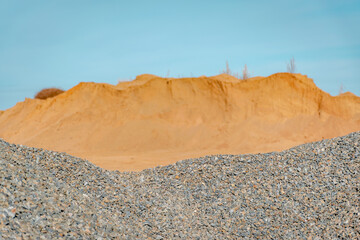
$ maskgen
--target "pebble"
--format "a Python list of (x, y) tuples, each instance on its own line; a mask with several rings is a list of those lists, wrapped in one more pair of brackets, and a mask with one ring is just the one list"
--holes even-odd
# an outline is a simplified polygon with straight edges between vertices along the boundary
[(206, 156), (201, 158), (184, 160), (171, 165), (144, 170), (140, 172), (130, 172), (108, 171), (100, 168), (85, 160), (61, 153), (7, 143), (0, 139), (0, 239), (237, 239), (241, 238), (252, 239), (360, 239), (360, 131), (342, 137), (301, 145), (282, 152), (259, 154)]

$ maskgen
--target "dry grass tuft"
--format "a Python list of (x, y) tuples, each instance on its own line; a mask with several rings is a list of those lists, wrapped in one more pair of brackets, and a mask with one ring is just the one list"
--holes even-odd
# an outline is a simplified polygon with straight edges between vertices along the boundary
[(248, 71), (247, 65), (245, 64), (243, 71), (243, 72), (242, 80), (246, 80), (251, 77), (250, 76), (250, 75)]
[(45, 88), (47, 89), (43, 89), (40, 91), (35, 95), (35, 99), (45, 99), (49, 98), (54, 97), (64, 92), (62, 89), (54, 88)]
[(232, 71), (229, 66), (228, 61), (226, 61), (226, 69), (220, 72), (220, 73), (225, 74), (227, 74), (239, 79), (240, 79), (240, 74), (235, 72), (232, 72)]
[(289, 62), (287, 66), (287, 71), (290, 73), (295, 73), (296, 67), (295, 61), (294, 57), (292, 57)]

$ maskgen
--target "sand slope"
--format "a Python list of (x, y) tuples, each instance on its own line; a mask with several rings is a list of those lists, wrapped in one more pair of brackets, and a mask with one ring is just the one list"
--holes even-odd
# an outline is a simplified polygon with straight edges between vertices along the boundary
[(312, 80), (301, 74), (278, 73), (267, 77), (257, 77), (242, 82), (226, 74), (211, 77), (187, 78), (176, 79), (172, 78), (161, 78), (150, 74), (140, 75), (132, 82), (122, 82), (117, 85), (94, 83), (81, 83), (56, 97), (47, 100), (27, 99), (0, 114), (0, 137), (10, 142), (64, 152), (88, 159), (97, 165), (108, 169), (131, 170), (138, 170), (159, 165), (165, 165), (186, 158), (218, 153), (236, 154), (243, 153), (252, 153), (282, 150), (302, 143), (334, 137), (360, 130), (360, 98), (350, 93), (346, 93), (333, 97), (319, 89)]

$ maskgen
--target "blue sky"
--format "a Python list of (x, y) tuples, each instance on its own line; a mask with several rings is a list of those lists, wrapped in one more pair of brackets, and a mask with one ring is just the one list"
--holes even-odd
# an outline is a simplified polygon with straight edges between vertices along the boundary
[(181, 77), (207, 75), (216, 75), (224, 68), (227, 60), (233, 72), (240, 72), (246, 63), (251, 76), (267, 76), (274, 73), (286, 71), (286, 65), (292, 56), (296, 59), (297, 72), (310, 76), (320, 88), (333, 95), (337, 95), (341, 84), (345, 91), (350, 91), (360, 96), (360, 1), (315, 1), (210, 1), (166, 0), (139, 1), (43, 0), (22, 1), (0, 0), (0, 109), (5, 110), (28, 97), (32, 98), (41, 88), (54, 87), (68, 89), (83, 81), (105, 82), (115, 84), (120, 80), (129, 80), (140, 74), (149, 73), (162, 76)]

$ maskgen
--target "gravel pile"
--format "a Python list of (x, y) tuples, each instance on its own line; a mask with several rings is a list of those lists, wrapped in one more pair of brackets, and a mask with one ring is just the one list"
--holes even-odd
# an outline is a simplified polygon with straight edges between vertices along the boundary
[(251, 155), (219, 155), (181, 161), (172, 165), (150, 169), (135, 173), (104, 170), (85, 160), (61, 153), (11, 144), (0, 139), (0, 239), (175, 239), (230, 239), (249, 238), (272, 239), (360, 239), (360, 131), (345, 136), (298, 146), (286, 151)]

